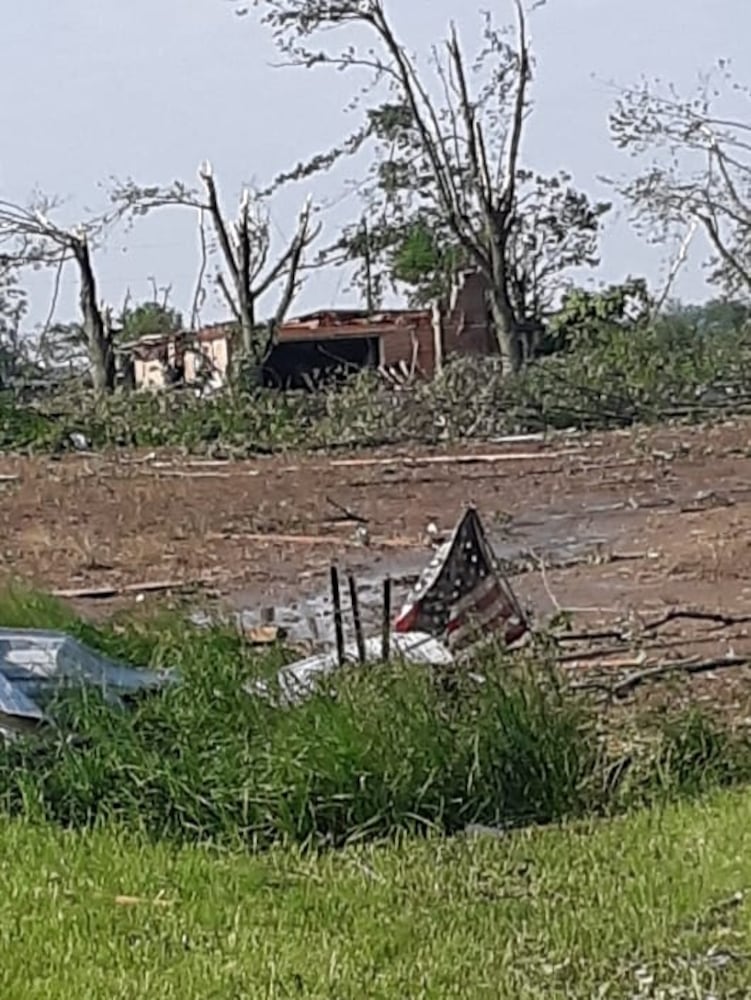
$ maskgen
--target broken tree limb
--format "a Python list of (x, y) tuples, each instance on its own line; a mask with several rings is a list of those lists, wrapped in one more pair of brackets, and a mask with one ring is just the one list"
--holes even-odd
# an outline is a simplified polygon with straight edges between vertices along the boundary
[(335, 500), (328, 496), (327, 495), (326, 501), (342, 515), (341, 520), (350, 521), (361, 524), (366, 524), (370, 523), (368, 518), (362, 516), (352, 511)]
[(729, 656), (708, 660), (687, 660), (662, 663), (634, 672), (615, 684), (608, 684), (602, 679), (570, 683), (570, 689), (577, 691), (602, 691), (612, 698), (619, 698), (625, 696), (644, 683), (661, 680), (673, 674), (688, 674), (692, 675), (711, 672), (717, 670), (742, 667), (751, 665), (751, 657)]
[(625, 641), (623, 632), (616, 630), (600, 630), (598, 631), (571, 633), (554, 634), (553, 637), (558, 644), (570, 642), (592, 642), (606, 640)]
[(673, 621), (680, 620), (690, 620), (711, 622), (726, 627), (739, 624), (751, 623), (751, 615), (739, 615), (697, 610), (677, 608), (672, 608), (660, 617), (646, 623), (642, 627), (643, 632), (654, 631)]
[[(717, 644), (717, 637), (704, 635), (682, 635), (672, 639), (661, 641), (654, 641), (640, 645), (635, 639), (628, 640), (624, 638), (617, 646), (603, 647), (562, 654), (557, 657), (557, 662), (561, 664), (574, 664), (580, 661), (605, 660), (609, 657), (616, 656), (631, 648), (637, 647), (643, 652), (649, 651), (654, 652), (675, 648), (713, 644)], [(745, 637), (741, 636), (728, 636), (727, 641)]]
[(749, 657), (730, 656), (702, 661), (693, 660), (662, 664), (633, 673), (611, 687), (611, 692), (614, 697), (621, 697), (640, 685), (648, 681), (660, 679), (672, 673), (678, 673), (697, 674), (735, 667), (748, 666), (751, 662)]

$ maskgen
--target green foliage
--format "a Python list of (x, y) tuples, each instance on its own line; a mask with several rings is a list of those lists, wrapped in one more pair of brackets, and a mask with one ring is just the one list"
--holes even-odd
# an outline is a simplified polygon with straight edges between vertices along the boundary
[(570, 350), (575, 346), (587, 346), (590, 342), (609, 338), (613, 327), (628, 328), (638, 331), (648, 319), (652, 302), (645, 279), (629, 279), (623, 283), (612, 284), (603, 290), (591, 291), (575, 287), (566, 292), (559, 307), (549, 321), (545, 337), (539, 347), (539, 354), (549, 354)]
[(751, 779), (750, 742), (695, 712), (647, 723), (643, 751), (635, 737), (634, 779), (621, 783), (609, 779), (620, 760), (609, 751), (594, 709), (571, 693), (538, 648), (525, 661), (492, 647), (474, 658), (471, 672), (444, 672), (396, 663), (338, 672), (300, 706), (286, 710), (243, 689), (249, 678), (272, 678), (285, 653), (279, 648), (258, 656), (228, 626), (201, 630), (172, 615), (95, 627), (76, 620), (57, 603), (19, 590), (0, 599), (0, 624), (64, 628), (90, 645), (130, 663), (175, 668), (181, 681), (125, 709), (105, 704), (96, 690), (64, 691), (47, 704), (58, 733), (21, 739), (0, 749), (0, 811), (78, 828), (116, 823), (157, 838), (265, 848), (280, 842), (320, 847), (411, 832), (454, 832), (472, 823), (504, 827), (556, 821), (573, 816), (610, 811)]
[(20, 822), (1, 822), (0, 893), (0, 991), (12, 1000), (67, 1000), (84, 997), (124, 1000), (157, 994), (161, 1000), (226, 1000), (239, 997), (392, 1000), (398, 997), (432, 1000), (511, 998), (529, 1000), (742, 998), (748, 995), (751, 936), (746, 888), (751, 880), (751, 796), (725, 792), (694, 802), (634, 813), (611, 821), (591, 821), (494, 837), (409, 839), (392, 845), (354, 845), (343, 851), (305, 856), (292, 849), (251, 857), (194, 846), (179, 850), (113, 829), (78, 833)]
[[(463, 683), (449, 692), (425, 669), (395, 665), (342, 674), (300, 707), (286, 711), (241, 690), (245, 679), (269, 672), (271, 660), (253, 661), (232, 633), (185, 630), (158, 637), (152, 627), (152, 661), (178, 666), (183, 682), (125, 712), (105, 706), (96, 692), (67, 693), (50, 704), (62, 738), (19, 740), (0, 753), (0, 807), (12, 815), (30, 815), (75, 827), (114, 821), (155, 836), (183, 840), (214, 840), (264, 847), (281, 840), (314, 846), (390, 836), (398, 831), (455, 830), (470, 822), (514, 824), (557, 819), (586, 809), (591, 803), (590, 777), (599, 757), (582, 707), (561, 697), (555, 688), (531, 674), (513, 675), (499, 657), (482, 662), (486, 684)], [(146, 652), (142, 635), (129, 659)], [(104, 635), (104, 647), (112, 654), (112, 642)], [(120, 654), (128, 644), (119, 636)]]
[(459, 265), (461, 256), (454, 242), (435, 232), (428, 219), (422, 219), (418, 217), (407, 223), (396, 239), (390, 253), (389, 268), (393, 280), (408, 285), (413, 289), (410, 298), (413, 305), (424, 305), (436, 300), (444, 300), (449, 292), (452, 277)]
[(125, 342), (137, 340), (144, 336), (166, 334), (183, 331), (183, 319), (180, 313), (166, 305), (155, 301), (148, 301), (131, 308), (126, 309), (121, 318), (121, 339)]
[(400, 388), (389, 387), (373, 373), (363, 372), (340, 386), (321, 392), (238, 391), (199, 400), (190, 392), (127, 394), (100, 400), (86, 394), (40, 400), (33, 406), (0, 399), (0, 449), (51, 451), (70, 447), (69, 434), (83, 432), (95, 448), (178, 447), (200, 454), (235, 456), (298, 449), (310, 450), (419, 441), (425, 443), (491, 438), (504, 434), (568, 428), (612, 428), (671, 419), (702, 419), (747, 411), (751, 402), (751, 332), (724, 331), (701, 337), (692, 326), (665, 317), (648, 327), (640, 320), (617, 321), (631, 303), (621, 286), (595, 300), (590, 293), (573, 294), (564, 309), (560, 336), (571, 348), (533, 363), (516, 377), (504, 376), (495, 358), (462, 358), (449, 363), (439, 377)]
[(751, 305), (743, 301), (728, 299), (714, 299), (702, 304), (684, 305), (680, 303), (672, 303), (662, 315), (662, 324), (690, 329), (702, 336), (713, 336), (733, 332), (739, 335), (748, 332), (751, 327)]

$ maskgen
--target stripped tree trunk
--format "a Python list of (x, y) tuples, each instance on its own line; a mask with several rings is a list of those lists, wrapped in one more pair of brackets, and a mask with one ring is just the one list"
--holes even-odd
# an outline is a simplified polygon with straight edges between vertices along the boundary
[(79, 299), (82, 316), (82, 326), (85, 337), (91, 377), (94, 389), (98, 393), (108, 393), (114, 391), (116, 378), (116, 369), (114, 345), (112, 332), (108, 317), (98, 302), (96, 281), (90, 255), (88, 242), (85, 235), (71, 234), (71, 248), (79, 270), (80, 280), (80, 290)]

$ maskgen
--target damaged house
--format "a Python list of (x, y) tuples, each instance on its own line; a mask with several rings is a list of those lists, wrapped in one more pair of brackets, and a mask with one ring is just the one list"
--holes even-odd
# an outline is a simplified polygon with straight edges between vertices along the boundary
[[(445, 359), (459, 354), (489, 356), (497, 351), (487, 312), (484, 277), (471, 270), (459, 274), (447, 308), (399, 309), (370, 312), (363, 310), (323, 310), (288, 320), (278, 328), (274, 345), (263, 365), (262, 378), (265, 386), (284, 388), (310, 388), (333, 377), (339, 377), (364, 369), (372, 369), (399, 383), (417, 375), (428, 379), (440, 372)], [(225, 383), (231, 363), (233, 323), (215, 325), (193, 332), (145, 337), (129, 347), (133, 365), (134, 387), (156, 389), (173, 384), (208, 384), (217, 388)]]

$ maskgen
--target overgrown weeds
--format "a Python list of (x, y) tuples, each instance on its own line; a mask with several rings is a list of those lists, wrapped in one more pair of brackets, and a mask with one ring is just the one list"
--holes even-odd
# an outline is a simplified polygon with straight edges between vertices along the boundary
[[(10, 743), (0, 753), (0, 808), (8, 814), (52, 821), (74, 828), (116, 823), (159, 839), (219, 842), (263, 848), (278, 842), (320, 847), (389, 837), (398, 832), (457, 831), (472, 823), (498, 827), (551, 822), (689, 794), (751, 778), (751, 749), (747, 741), (694, 712), (654, 727), (626, 781), (610, 781), (617, 759), (607, 747), (597, 711), (565, 689), (553, 669), (533, 659), (522, 663), (491, 649), (473, 664), (474, 677), (462, 672), (450, 684), (427, 669), (395, 663), (342, 671), (300, 706), (285, 710), (242, 690), (245, 680), (272, 672), (284, 660), (282, 649), (259, 657), (230, 629), (196, 629), (172, 618), (95, 629), (65, 618), (55, 604), (36, 599), (22, 624), (64, 626), (93, 645), (133, 663), (176, 667), (182, 681), (125, 710), (105, 704), (95, 690), (60, 695), (49, 707), (59, 731)], [(9, 624), (9, 604), (0, 600), (0, 624)], [(23, 601), (17, 597), (12, 624), (20, 624)]]
[(197, 399), (188, 391), (131, 394), (98, 401), (89, 395), (38, 400), (33, 406), (0, 401), (0, 449), (53, 451), (68, 448), (74, 431), (84, 435), (93, 448), (142, 447), (179, 447), (192, 452), (235, 455), (284, 450), (367, 446), (414, 441), (433, 443), (563, 428), (610, 428), (667, 419), (695, 419), (748, 410), (751, 399), (750, 335), (738, 330), (703, 335), (687, 327), (666, 324), (646, 329), (607, 327), (591, 332), (566, 353), (542, 359), (515, 378), (504, 377), (494, 359), (466, 358), (450, 363), (438, 379), (401, 388), (389, 387), (367, 372), (333, 390), (316, 393), (265, 391)]

